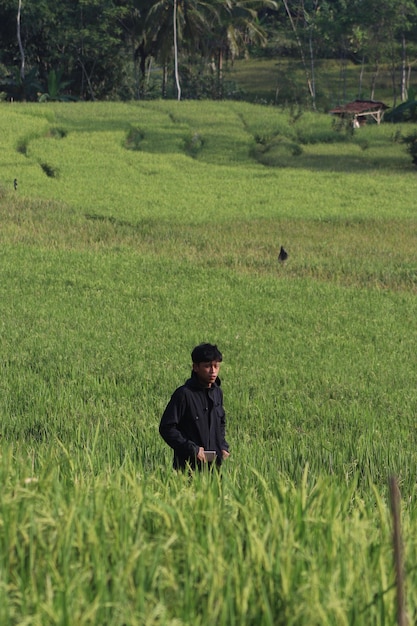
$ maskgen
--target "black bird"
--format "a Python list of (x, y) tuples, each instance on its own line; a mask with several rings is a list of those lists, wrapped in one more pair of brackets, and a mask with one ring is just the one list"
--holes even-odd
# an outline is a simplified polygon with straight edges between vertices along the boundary
[(17, 191), (17, 187), (18, 183), (16, 178), (15, 178), (13, 183), (15, 191), (16, 189)]
[(285, 249), (284, 249), (281, 245), (280, 250), (278, 257), (278, 260), (282, 262), (286, 260), (288, 258), (288, 254)]

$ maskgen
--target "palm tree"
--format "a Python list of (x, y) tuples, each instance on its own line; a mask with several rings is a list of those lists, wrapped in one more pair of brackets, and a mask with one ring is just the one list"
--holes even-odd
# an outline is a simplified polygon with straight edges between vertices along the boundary
[(148, 16), (149, 27), (154, 29), (154, 38), (160, 59), (165, 66), (173, 50), (174, 60), (174, 71), (178, 101), (181, 99), (181, 89), (179, 71), (179, 45), (183, 42), (197, 50), (202, 44), (205, 35), (210, 27), (209, 17), (216, 14), (216, 2), (210, 2), (199, 0), (157, 0), (150, 10)]
[(174, 0), (173, 21), (173, 32), (174, 54), (174, 64), (175, 78), (177, 89), (177, 98), (179, 102), (181, 99), (181, 87), (179, 79), (178, 62), (178, 45), (177, 22), (177, 18), (178, 0)]
[(273, 0), (220, 0), (220, 21), (219, 26), (213, 33), (212, 48), (215, 56), (217, 69), (218, 97), (223, 97), (223, 65), (225, 56), (230, 56), (232, 60), (242, 52), (246, 52), (250, 44), (264, 45), (267, 40), (267, 33), (258, 21), (258, 11), (265, 7), (277, 9), (279, 5)]
[(20, 77), (23, 83), (25, 76), (25, 56), (21, 38), (21, 16), (22, 0), (19, 0), (18, 4), (17, 21), (17, 36), (19, 48), (21, 56), (21, 62)]

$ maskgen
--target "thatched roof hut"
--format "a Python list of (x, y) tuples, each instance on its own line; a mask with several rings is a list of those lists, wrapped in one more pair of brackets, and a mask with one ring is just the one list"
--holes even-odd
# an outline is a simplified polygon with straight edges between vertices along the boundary
[(380, 124), (383, 118), (384, 113), (389, 107), (380, 101), (368, 100), (357, 100), (344, 104), (330, 110), (330, 113), (346, 119), (351, 119), (354, 126), (358, 127), (366, 123), (367, 119), (370, 117)]

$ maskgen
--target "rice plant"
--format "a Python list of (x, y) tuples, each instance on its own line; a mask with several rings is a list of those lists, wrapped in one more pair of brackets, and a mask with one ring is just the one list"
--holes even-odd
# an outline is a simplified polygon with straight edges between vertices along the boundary
[[(359, 138), (328, 140), (333, 132), (328, 116), (290, 115), (288, 111), (239, 103), (150, 102), (134, 104), (87, 103), (2, 106), (3, 151), (1, 156), (0, 407), (0, 620), (1, 624), (170, 625), (394, 625), (396, 614), (388, 478), (395, 474), (401, 488), (407, 610), (411, 622), (416, 616), (415, 468), (416, 462), (414, 357), (416, 349), (415, 175), (402, 145), (392, 139), (391, 127), (368, 127)], [(170, 452), (158, 435), (159, 418), (173, 390), (189, 376), (191, 348), (202, 340), (218, 342), (225, 357), (221, 372), (232, 454), (221, 475), (206, 473), (192, 477), (172, 472)], [(261, 166), (251, 151), (256, 140), (271, 141), (275, 134), (303, 145), (302, 153)], [(59, 177), (46, 176), (38, 164), (46, 162), (59, 172)], [(138, 144), (126, 146), (132, 129), (141, 129)], [(194, 152), (187, 143), (196, 133), (201, 140)], [(284, 263), (277, 260), (281, 244), (289, 253)]]

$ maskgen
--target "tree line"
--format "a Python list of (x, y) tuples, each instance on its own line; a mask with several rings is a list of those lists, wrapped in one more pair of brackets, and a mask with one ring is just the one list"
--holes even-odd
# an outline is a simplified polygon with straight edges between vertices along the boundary
[(0, 0), (0, 90), (6, 98), (18, 100), (113, 99), (140, 99), (156, 97), (193, 98), (226, 98), (226, 69), (235, 59), (252, 54), (296, 58), (303, 66), (306, 95), (314, 109), (316, 100), (316, 60), (326, 58), (336, 58), (357, 63), (362, 77), (365, 66), (372, 69), (371, 95), (381, 67), (388, 68), (392, 79), (393, 102), (407, 100), (417, 56), (417, 0), (59, 0)]

